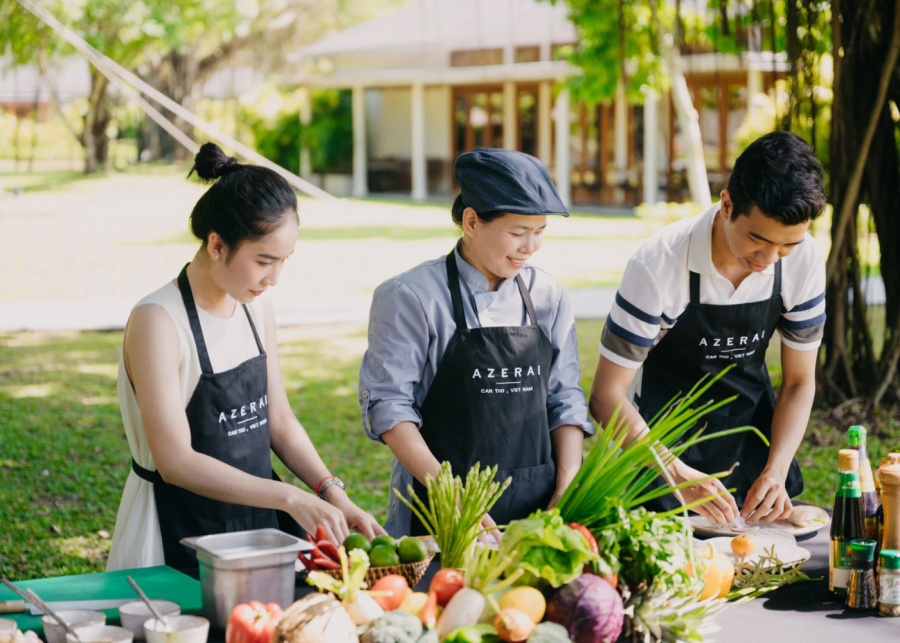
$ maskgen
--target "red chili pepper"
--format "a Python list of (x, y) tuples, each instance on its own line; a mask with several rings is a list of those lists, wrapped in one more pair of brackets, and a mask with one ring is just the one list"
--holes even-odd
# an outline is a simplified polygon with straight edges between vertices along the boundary
[(318, 549), (323, 553), (334, 560), (339, 562), (340, 560), (338, 549), (334, 544), (329, 541), (325, 540), (320, 540), (317, 544)]
[(314, 556), (312, 561), (319, 566), (325, 569), (336, 570), (340, 570), (341, 566), (336, 562), (326, 557), (320, 557)]
[(315, 558), (316, 557), (328, 558), (317, 546), (316, 541), (312, 539), (312, 537), (307, 534), (306, 537), (309, 542), (314, 546), (310, 551), (311, 557)]
[(314, 571), (318, 569), (318, 566), (312, 561), (311, 557), (306, 557), (302, 552), (298, 552), (298, 557), (304, 565), (308, 571)]
[(438, 597), (436, 592), (431, 591), (423, 608), (422, 615), (422, 621), (424, 626), (429, 629), (433, 629), (436, 625), (437, 621), (437, 601)]
[(283, 614), (283, 610), (279, 605), (272, 603), (265, 605), (258, 601), (251, 601), (250, 603), (237, 605), (232, 612), (227, 623), (225, 638), (226, 643), (267, 643), (271, 640), (273, 632), (279, 620)]
[(325, 529), (323, 525), (319, 523), (316, 530), (316, 541), (329, 540)]

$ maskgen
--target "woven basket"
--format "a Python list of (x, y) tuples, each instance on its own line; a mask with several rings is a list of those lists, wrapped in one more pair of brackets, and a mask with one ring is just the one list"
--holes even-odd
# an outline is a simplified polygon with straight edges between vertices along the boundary
[[(393, 566), (369, 567), (366, 576), (366, 583), (370, 589), (376, 582), (383, 577), (394, 574), (403, 576), (408, 581), (410, 588), (414, 588), (417, 583), (421, 580), (425, 573), (434, 556), (430, 554), (424, 561)], [(339, 570), (319, 570), (339, 580), (342, 580), (342, 572)]]

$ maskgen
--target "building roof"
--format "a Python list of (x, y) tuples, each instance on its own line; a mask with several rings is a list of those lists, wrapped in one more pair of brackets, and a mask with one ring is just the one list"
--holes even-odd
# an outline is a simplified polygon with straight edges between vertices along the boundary
[(568, 20), (566, 4), (532, 0), (418, 0), (393, 12), (331, 35), (299, 51), (294, 57), (334, 56), (367, 52), (394, 53), (422, 50), (441, 50), (446, 51), (501, 47), (505, 45), (518, 46), (538, 45), (543, 42), (563, 44), (576, 42), (575, 26)]

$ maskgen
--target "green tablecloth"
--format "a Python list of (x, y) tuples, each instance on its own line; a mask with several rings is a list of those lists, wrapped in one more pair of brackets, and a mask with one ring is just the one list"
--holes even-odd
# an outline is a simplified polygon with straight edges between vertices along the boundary
[[(129, 598), (140, 600), (125, 578), (130, 574), (149, 598), (169, 600), (179, 604), (183, 614), (202, 614), (202, 606), (200, 582), (167, 566), (29, 580), (13, 583), (19, 588), (32, 590), (45, 601), (99, 600)], [(44, 634), (40, 616), (32, 616), (27, 613), (1, 616), (15, 620), (21, 630), (33, 630), (40, 634)], [(15, 600), (20, 598), (13, 592), (0, 584), (0, 600)], [(105, 610), (108, 624), (119, 624), (118, 610)]]

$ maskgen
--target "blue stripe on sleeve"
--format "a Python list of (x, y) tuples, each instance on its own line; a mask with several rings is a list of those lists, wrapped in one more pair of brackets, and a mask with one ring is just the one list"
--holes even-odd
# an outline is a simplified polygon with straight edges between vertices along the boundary
[(793, 308), (788, 311), (783, 309), (783, 312), (789, 312), (791, 313), (804, 311), (809, 310), (815, 307), (823, 301), (824, 301), (826, 293), (823, 291), (821, 294), (811, 299), (806, 302), (799, 304)]
[(669, 319), (671, 318), (667, 317), (664, 313), (661, 316), (662, 321), (666, 322), (670, 326), (675, 324), (677, 321), (678, 317)]
[(652, 346), (656, 338), (646, 338), (628, 331), (615, 323), (610, 315), (606, 320), (606, 325), (610, 330), (610, 331), (628, 342), (641, 347), (648, 348)]
[(641, 321), (655, 325), (659, 325), (661, 320), (659, 316), (653, 316), (646, 313), (635, 306), (623, 298), (619, 292), (617, 291), (615, 299), (617, 305), (631, 315)]
[(810, 328), (824, 323), (826, 319), (826, 314), (822, 312), (822, 314), (810, 319), (797, 321), (788, 320), (782, 317), (779, 323), (779, 326), (787, 330), (801, 330)]

